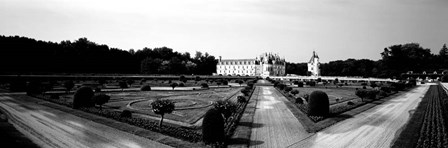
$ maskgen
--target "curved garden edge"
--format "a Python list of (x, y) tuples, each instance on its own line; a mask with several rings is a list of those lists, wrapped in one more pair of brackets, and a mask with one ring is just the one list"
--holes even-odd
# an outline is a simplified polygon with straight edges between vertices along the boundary
[[(286, 104), (288, 108), (304, 127), (307, 132), (311, 133), (315, 133), (332, 125), (336, 124), (336, 123), (352, 117), (367, 110), (385, 102), (408, 91), (411, 91), (418, 87), (414, 87), (407, 90), (398, 92), (399, 93), (392, 94), (389, 96), (376, 100), (372, 101), (357, 107), (346, 111), (338, 115), (324, 119), (324, 120), (317, 122), (312, 121), (308, 116), (304, 113), (292, 102), (287, 99), (282, 101)], [(287, 97), (281, 90), (280, 92), (277, 88), (275, 89), (285, 97)]]

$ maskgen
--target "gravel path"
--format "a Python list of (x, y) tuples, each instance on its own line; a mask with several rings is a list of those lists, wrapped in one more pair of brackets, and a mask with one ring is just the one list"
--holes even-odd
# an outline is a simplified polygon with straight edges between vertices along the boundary
[(43, 147), (62, 147), (60, 148), (75, 147), (79, 148), (90, 147), (100, 148), (105, 147), (110, 148), (114, 147), (121, 148), (166, 147), (170, 147), (132, 134), (117, 130), (108, 126), (100, 124), (57, 110), (29, 101), (25, 101), (20, 99), (14, 99), (9, 96), (0, 94), (0, 107), (8, 112), (10, 120), (14, 120), (14, 126), (20, 131), (29, 137), (34, 142)]
[(296, 117), (292, 113), (282, 101), (287, 99), (279, 93), (276, 89), (271, 86), (258, 86), (260, 88), (258, 100), (257, 105), (255, 112), (252, 131), (251, 136), (251, 142), (250, 147), (286, 147), (301, 139), (304, 139), (312, 134), (307, 133)]
[(416, 108), (428, 89), (430, 85), (420, 85), (420, 86), (406, 93), (404, 93), (384, 103), (370, 109), (353, 117), (340, 122), (315, 134), (308, 138), (299, 140), (294, 144), (288, 147), (304, 147), (308, 148), (313, 147), (323, 147), (340, 148), (351, 147), (358, 148), (362, 147), (365, 148), (369, 147), (373, 148), (390, 147), (395, 136), (398, 136), (401, 129), (406, 123), (410, 116), (410, 111)]

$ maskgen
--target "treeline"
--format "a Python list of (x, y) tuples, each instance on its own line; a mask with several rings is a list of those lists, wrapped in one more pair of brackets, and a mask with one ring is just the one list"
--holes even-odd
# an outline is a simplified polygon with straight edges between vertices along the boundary
[(69, 41), (63, 41), (59, 43), (42, 41), (24, 37), (14, 36), (0, 36), (0, 67), (3, 67), (0, 73), (9, 74), (7, 73), (20, 74), (39, 74), (62, 73), (130, 73), (134, 74), (138, 73), (153, 74), (194, 74), (209, 75), (216, 71), (216, 66), (217, 60), (212, 56), (207, 53), (196, 52), (195, 57), (191, 57), (189, 53), (180, 53), (166, 47), (150, 49), (150, 47), (135, 51), (133, 50), (127, 51), (116, 48), (111, 48), (106, 45), (100, 45), (91, 41), (86, 38), (81, 38), (73, 42)]
[[(116, 48), (111, 48), (106, 45), (100, 45), (91, 41), (86, 38), (81, 38), (73, 42), (69, 41), (63, 41), (59, 43), (42, 41), (24, 37), (14, 36), (0, 36), (0, 66), (2, 69), (0, 73), (7, 74), (41, 74), (64, 73), (102, 73), (133, 74), (141, 73), (144, 74), (184, 74), (209, 75), (216, 72), (217, 59), (213, 56), (206, 53), (196, 52), (194, 56), (189, 53), (180, 53), (166, 47), (150, 49), (151, 48), (145, 48), (135, 51), (132, 49), (127, 51)], [(392, 77), (398, 77), (403, 73), (410, 71), (417, 73), (425, 71), (429, 73), (435, 71), (439, 72), (448, 68), (448, 49), (445, 44), (440, 50), (438, 54), (432, 54), (428, 48), (423, 48), (417, 43), (409, 43), (405, 44), (393, 45), (383, 49), (385, 50), (381, 53), (382, 59), (375, 61), (367, 59), (352, 59), (332, 61), (328, 63), (322, 63), (320, 67), (322, 75), (331, 76), (348, 76), (381, 77), (385, 78)], [(286, 74), (308, 75), (307, 68), (307, 63), (292, 63), (286, 62)]]
[[(444, 44), (437, 54), (431, 53), (430, 49), (421, 47), (418, 43), (409, 43), (405, 44), (393, 45), (384, 49), (381, 53), (382, 59), (375, 61), (367, 59), (352, 59), (332, 61), (328, 63), (322, 63), (320, 67), (322, 76), (351, 76), (374, 77), (388, 78), (395, 77), (400, 77), (404, 73), (411, 71), (415, 73), (421, 73), (424, 71), (431, 73), (435, 71), (439, 72), (448, 69), (448, 48)], [(307, 75), (307, 67), (306, 63), (287, 63), (286, 73), (290, 74)]]

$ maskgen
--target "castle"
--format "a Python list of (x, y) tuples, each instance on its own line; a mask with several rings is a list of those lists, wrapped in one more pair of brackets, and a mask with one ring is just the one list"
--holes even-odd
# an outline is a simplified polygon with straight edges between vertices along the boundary
[(308, 69), (308, 72), (310, 76), (321, 76), (319, 67), (320, 65), (319, 58), (317, 54), (313, 50), (313, 54), (307, 65)]
[(260, 56), (254, 59), (223, 59), (222, 60), (220, 56), (217, 66), (217, 75), (229, 75), (250, 76), (285, 76), (285, 68), (286, 64), (285, 59), (281, 58), (276, 54), (269, 53), (265, 53)]

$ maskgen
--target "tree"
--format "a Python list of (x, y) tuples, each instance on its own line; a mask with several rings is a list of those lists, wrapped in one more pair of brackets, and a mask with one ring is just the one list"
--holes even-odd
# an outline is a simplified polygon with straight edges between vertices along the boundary
[(214, 108), (212, 108), (208, 110), (204, 116), (202, 124), (202, 128), (203, 142), (206, 144), (221, 145), (223, 144), (225, 140), (224, 125), (224, 119), (221, 113), (218, 109)]
[(179, 77), (179, 81), (183, 82), (184, 83), (188, 82), (187, 81), (186, 77), (182, 75), (182, 76)]
[(104, 79), (99, 79), (98, 82), (103, 88), (105, 86), (103, 85), (107, 83), (108, 82)]
[(100, 110), (102, 110), (102, 105), (106, 103), (110, 100), (110, 96), (103, 94), (98, 94), (100, 95), (95, 95), (93, 98), (93, 102), (94, 100), (95, 104), (100, 106)]
[(440, 56), (444, 58), (446, 58), (448, 55), (448, 49), (445, 43), (442, 48), (441, 48), (439, 52), (439, 56)]
[(308, 115), (313, 116), (325, 116), (329, 115), (329, 108), (330, 108), (328, 95), (324, 92), (320, 91), (314, 91), (310, 94), (309, 98), (308, 109)]
[(294, 96), (298, 94), (299, 94), (299, 90), (295, 89), (293, 89), (290, 93), (294, 95)]
[(237, 82), (241, 87), (244, 82), (241, 80), (237, 80)]
[(123, 92), (124, 90), (124, 88), (128, 88), (127, 81), (126, 83), (123, 79), (123, 81), (121, 81), (120, 80), (119, 85), (122, 90)]
[(355, 95), (361, 98), (362, 103), (363, 101), (363, 100), (366, 96), (367, 98), (367, 91), (364, 89), (358, 89), (357, 91), (356, 89)]
[(89, 87), (81, 87), (75, 92), (73, 102), (73, 108), (76, 109), (77, 109), (81, 107), (90, 107), (94, 106), (94, 100), (93, 102), (92, 98), (94, 95), (94, 94), (93, 90)]
[(130, 88), (132, 85), (135, 81), (133, 79), (129, 79), (125, 82), (130, 85), (129, 86)]
[(174, 88), (178, 86), (178, 84), (176, 83), (171, 83), (170, 85), (174, 91)]
[(336, 87), (338, 86), (336, 85), (340, 82), (339, 81), (337, 77), (336, 80), (335, 78), (333, 82)]
[(216, 83), (218, 86), (218, 88), (221, 84), (221, 80), (218, 80)]
[(70, 91), (74, 86), (74, 82), (72, 80), (68, 80), (64, 82), (64, 86), (66, 89), (66, 93), (69, 93)]
[(165, 114), (169, 114), (173, 112), (175, 108), (175, 107), (174, 103), (170, 100), (162, 100), (158, 99), (151, 103), (152, 111), (156, 114), (160, 115), (161, 117), (161, 119), (159, 123), (159, 127), (161, 127), (163, 122), (164, 116)]
[(222, 115), (223, 115), (225, 119), (229, 118), (232, 114), (236, 112), (236, 106), (237, 108), (236, 104), (231, 101), (227, 100), (223, 101), (224, 100), (219, 100), (213, 103), (214, 108), (215, 108), (219, 111), (220, 111)]

